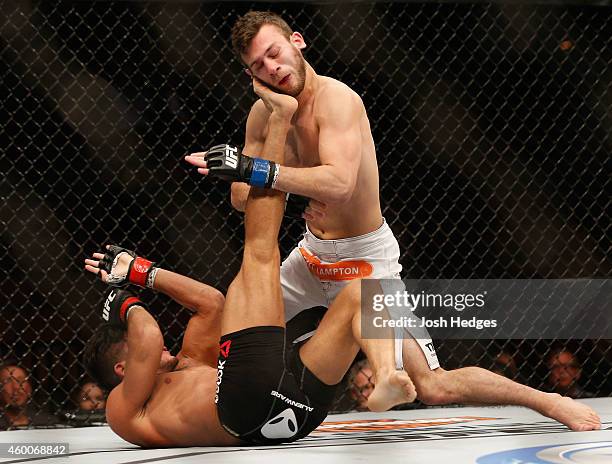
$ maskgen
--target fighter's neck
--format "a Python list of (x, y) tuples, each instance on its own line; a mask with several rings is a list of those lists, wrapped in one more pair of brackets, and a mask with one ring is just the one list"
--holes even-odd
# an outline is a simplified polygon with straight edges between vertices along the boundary
[(306, 62), (306, 72), (304, 89), (302, 91), (296, 98), (298, 102), (298, 114), (301, 108), (307, 107), (314, 99), (315, 94), (319, 87), (321, 78), (317, 75), (313, 68)]

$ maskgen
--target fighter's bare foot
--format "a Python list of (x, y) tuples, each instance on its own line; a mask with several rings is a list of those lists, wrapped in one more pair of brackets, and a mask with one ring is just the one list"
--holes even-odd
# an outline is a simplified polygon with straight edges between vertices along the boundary
[(413, 383), (408, 375), (405, 371), (391, 371), (387, 374), (377, 375), (376, 377), (374, 390), (370, 395), (368, 399), (368, 407), (371, 411), (380, 412), (389, 410), (393, 406), (400, 404), (413, 402), (416, 397), (416, 390)]
[(601, 420), (598, 415), (591, 407), (567, 397), (563, 397), (557, 394), (552, 394), (552, 407), (543, 414), (564, 424), (573, 431), (582, 431), (597, 430), (601, 428)]

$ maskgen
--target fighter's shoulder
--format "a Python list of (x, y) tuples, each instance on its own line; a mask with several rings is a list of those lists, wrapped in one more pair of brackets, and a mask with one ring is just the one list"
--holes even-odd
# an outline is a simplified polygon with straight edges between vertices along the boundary
[(127, 441), (142, 446), (161, 446), (166, 444), (164, 439), (157, 431), (152, 422), (146, 407), (144, 407), (135, 412), (131, 412), (122, 399), (117, 386), (109, 395), (106, 405), (106, 415), (107, 421), (111, 429), (118, 435)]
[(329, 77), (321, 76), (321, 83), (317, 91), (316, 106), (317, 112), (322, 111), (326, 113), (331, 109), (350, 111), (360, 111), (364, 108), (362, 98), (352, 89), (344, 83), (335, 79)]

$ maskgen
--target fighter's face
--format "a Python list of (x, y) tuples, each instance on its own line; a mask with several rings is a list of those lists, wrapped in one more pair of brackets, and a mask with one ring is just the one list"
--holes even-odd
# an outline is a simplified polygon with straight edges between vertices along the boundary
[(289, 40), (275, 25), (264, 25), (252, 40), (250, 46), (242, 57), (252, 75), (262, 81), (275, 91), (281, 93), (296, 97), (301, 93), (305, 85), (306, 73), (306, 66), (305, 61), (300, 50), (306, 47), (300, 33), (293, 33)]
[(25, 406), (30, 399), (32, 392), (32, 387), (27, 377), (27, 373), (21, 368), (14, 366), (8, 366), (0, 371), (0, 397), (3, 404), (10, 407), (16, 407), (20, 408)]

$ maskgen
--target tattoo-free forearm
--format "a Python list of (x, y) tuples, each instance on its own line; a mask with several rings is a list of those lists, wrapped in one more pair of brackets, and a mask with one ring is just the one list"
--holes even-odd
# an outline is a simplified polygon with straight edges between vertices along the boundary
[(142, 306), (133, 306), (129, 311), (127, 321), (127, 334), (128, 352), (137, 359), (143, 358), (152, 352), (159, 350), (160, 354), (163, 347), (163, 337), (156, 321), (152, 315)]
[(222, 310), (224, 303), (224, 297), (221, 292), (210, 286), (185, 276), (163, 269), (159, 269), (155, 278), (154, 289), (164, 293), (183, 306), (195, 312), (201, 313)]
[(306, 168), (298, 168), (281, 166), (274, 188), (282, 191), (300, 195), (320, 201), (327, 204), (340, 203), (348, 201), (352, 195), (355, 183), (349, 174), (336, 166), (325, 165)]

